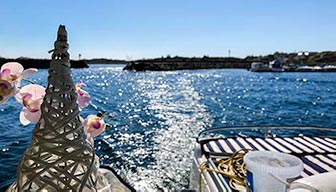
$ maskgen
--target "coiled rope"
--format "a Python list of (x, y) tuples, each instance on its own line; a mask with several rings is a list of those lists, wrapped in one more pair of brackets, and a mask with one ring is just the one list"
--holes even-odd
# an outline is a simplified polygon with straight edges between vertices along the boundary
[(201, 192), (201, 185), (202, 181), (201, 179), (201, 175), (204, 170), (221, 174), (225, 177), (229, 178), (229, 185), (233, 190), (240, 191), (244, 191), (246, 190), (245, 185), (246, 187), (246, 170), (245, 165), (243, 159), (245, 154), (249, 151), (252, 151), (249, 149), (244, 149), (244, 148), (237, 151), (229, 157), (219, 158), (221, 159), (216, 159), (214, 162), (217, 167), (218, 170), (210, 168), (209, 167), (208, 161), (203, 162), (199, 167), (200, 171), (199, 180), (199, 191)]

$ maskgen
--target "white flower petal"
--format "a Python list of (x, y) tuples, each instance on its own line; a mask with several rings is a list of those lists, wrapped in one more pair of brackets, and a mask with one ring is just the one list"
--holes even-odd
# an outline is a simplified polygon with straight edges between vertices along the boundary
[(24, 69), (23, 67), (20, 63), (14, 62), (10, 62), (3, 64), (1, 68), (1, 72), (2, 70), (7, 68), (11, 70), (11, 74), (13, 74), (17, 75), (22, 73)]
[(23, 79), (27, 79), (26, 78), (34, 73), (36, 73), (38, 70), (34, 68), (30, 68), (25, 70), (22, 72), (21, 78)]
[(41, 112), (39, 109), (39, 111), (32, 113), (33, 112), (28, 112), (26, 118), (32, 122), (32, 123), (36, 123), (40, 120), (41, 116)]
[(22, 125), (27, 125), (31, 123), (31, 121), (30, 121), (26, 118), (26, 114), (30, 111), (27, 110), (29, 109), (23, 108), (20, 113), (20, 114), (19, 118)]
[(43, 97), (45, 94), (45, 88), (42, 86), (34, 84), (31, 84), (27, 85), (21, 88), (19, 92), (22, 96), (23, 95), (27, 93), (32, 94), (32, 99), (39, 99), (43, 98)]

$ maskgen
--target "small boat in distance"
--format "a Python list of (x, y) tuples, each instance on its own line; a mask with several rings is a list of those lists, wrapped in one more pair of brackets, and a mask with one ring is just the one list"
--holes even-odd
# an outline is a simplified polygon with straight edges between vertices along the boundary
[(325, 64), (321, 64), (316, 66), (311, 66), (299, 64), (292, 64), (294, 63), (286, 64), (281, 64), (279, 61), (276, 60), (272, 61), (267, 64), (260, 62), (252, 62), (249, 70), (252, 72), (336, 72), (336, 66), (332, 65)]
[(272, 60), (269, 64), (265, 64), (261, 62), (253, 62), (251, 65), (250, 71), (253, 72), (282, 72), (285, 70), (282, 67), (281, 63), (276, 60), (273, 61)]
[[(336, 129), (332, 128), (308, 127), (274, 127), (266, 126), (264, 127), (228, 127), (207, 129), (199, 133), (195, 145), (192, 171), (190, 181), (190, 189), (201, 191), (223, 191), (227, 192), (238, 191), (250, 191), (253, 184), (253, 179), (258, 179), (267, 180), (267, 178), (255, 178), (259, 175), (253, 175), (252, 183), (247, 181), (249, 176), (246, 172), (243, 156), (250, 153), (249, 151), (268, 151), (276, 153), (287, 154), (297, 157), (302, 161), (303, 171), (298, 173), (298, 177), (283, 180), (275, 178), (279, 182), (284, 182), (288, 191), (294, 191), (297, 189), (312, 189), (317, 191), (323, 189), (328, 189), (332, 191), (336, 188), (334, 183), (336, 174)], [(234, 161), (238, 162), (238, 166), (234, 166)]]

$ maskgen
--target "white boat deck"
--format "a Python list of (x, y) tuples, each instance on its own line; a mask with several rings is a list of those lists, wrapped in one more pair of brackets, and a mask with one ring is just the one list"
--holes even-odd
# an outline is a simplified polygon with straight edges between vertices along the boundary
[[(336, 142), (335, 138), (323, 137), (317, 137), (298, 136), (294, 137), (290, 137), (257, 138), (245, 138), (241, 137), (233, 138), (224, 138), (202, 141), (201, 149), (202, 153), (202, 158), (198, 158), (196, 163), (201, 165), (202, 161), (208, 160), (210, 166), (216, 158), (220, 158), (222, 156), (229, 156), (235, 152), (243, 148), (262, 151), (274, 151), (291, 154), (301, 158), (304, 164), (304, 169), (300, 177), (306, 177), (322, 173), (334, 171), (336, 170)], [(211, 172), (205, 172), (207, 180), (206, 182), (211, 183), (211, 191), (231, 191), (227, 184), (227, 180), (222, 175)], [(212, 168), (217, 169), (213, 164)]]

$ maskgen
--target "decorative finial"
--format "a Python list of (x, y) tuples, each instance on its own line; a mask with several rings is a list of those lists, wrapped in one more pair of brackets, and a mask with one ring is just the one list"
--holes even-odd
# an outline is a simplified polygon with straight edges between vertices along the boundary
[[(67, 42), (67, 32), (64, 25), (60, 25), (58, 29), (57, 35), (57, 39), (54, 44), (54, 49), (50, 50), (49, 53), (53, 52), (52, 56), (52, 60), (65, 60), (63, 61), (69, 60), (70, 56), (68, 52), (69, 46), (69, 45)], [(67, 62), (66, 64), (69, 68), (70, 66), (70, 62)]]

